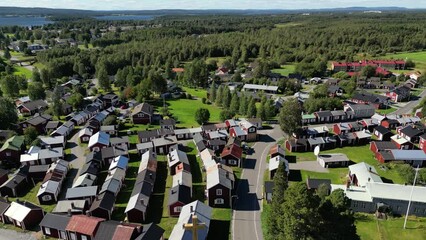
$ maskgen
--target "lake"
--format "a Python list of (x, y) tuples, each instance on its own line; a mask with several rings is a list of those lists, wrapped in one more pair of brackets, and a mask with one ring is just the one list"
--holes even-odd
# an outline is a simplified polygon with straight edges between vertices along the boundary
[(53, 23), (52, 21), (48, 20), (44, 17), (28, 16), (9, 16), (11, 17), (0, 16), (0, 26), (4, 26), (15, 25), (27, 27), (32, 26), (39, 26), (51, 23)]
[(151, 20), (155, 18), (155, 16), (145, 15), (110, 15), (106, 16), (101, 16), (95, 17), (95, 19), (100, 20), (116, 21), (125, 20), (131, 20), (138, 21), (147, 20)]

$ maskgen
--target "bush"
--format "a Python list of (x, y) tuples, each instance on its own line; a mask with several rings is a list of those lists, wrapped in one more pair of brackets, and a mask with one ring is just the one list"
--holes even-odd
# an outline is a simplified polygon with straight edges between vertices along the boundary
[(186, 95), (187, 99), (192, 99), (192, 95), (188, 93)]
[(206, 104), (207, 100), (204, 96), (202, 99), (202, 103), (205, 104)]

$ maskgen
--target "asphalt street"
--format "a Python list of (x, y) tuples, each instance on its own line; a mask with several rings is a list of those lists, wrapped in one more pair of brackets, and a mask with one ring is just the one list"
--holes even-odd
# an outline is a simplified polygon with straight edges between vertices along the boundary
[(243, 163), (243, 169), (241, 179), (238, 184), (236, 192), (238, 197), (234, 204), (232, 227), (233, 240), (263, 240), (263, 235), (261, 225), (262, 198), (263, 186), (263, 177), (264, 173), (267, 168), (267, 164), (266, 159), (270, 148), (280, 139), (284, 137), (283, 133), (280, 129), (278, 125), (274, 125), (272, 129), (262, 130), (258, 131), (259, 136), (259, 141), (254, 144), (253, 149), (246, 157)]

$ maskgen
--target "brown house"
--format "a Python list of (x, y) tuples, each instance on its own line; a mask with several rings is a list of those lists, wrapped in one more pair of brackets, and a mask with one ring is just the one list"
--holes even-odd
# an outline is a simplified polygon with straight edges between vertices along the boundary
[(235, 180), (233, 172), (230, 167), (219, 164), (207, 168), (206, 175), (208, 205), (212, 207), (229, 208), (232, 204), (231, 198)]
[(11, 203), (9, 202), (8, 198), (0, 198), (0, 222), (1, 222), (5, 224), (10, 223), (7, 217), (5, 217), (5, 213), (8, 209), (9, 208)]
[(114, 193), (113, 193), (109, 191), (106, 191), (101, 194), (97, 196), (91, 206), (91, 207), (88, 212), (89, 212), (91, 216), (102, 218), (107, 220), (111, 219), (111, 215), (114, 207), (115, 197)]
[(12, 164), (18, 164), (20, 159), (20, 156), (25, 150), (24, 136), (13, 136), (6, 141), (0, 149), (0, 159), (1, 161), (5, 161)]
[(45, 128), (48, 122), (52, 120), (52, 116), (45, 114), (40, 115), (36, 114), (31, 118), (23, 122), (19, 123), (20, 129), (21, 127), (22, 132), (27, 128), (30, 126), (32, 126), (37, 129), (38, 133), (43, 134), (47, 131), (46, 130)]
[(90, 217), (85, 215), (75, 215), (73, 216), (72, 216), (69, 222), (66, 227), (67, 239), (72, 239), (81, 240), (85, 239), (90, 240), (94, 239), (95, 235), (100, 223), (106, 220), (103, 219), (94, 217)]
[(18, 107), (19, 112), (24, 115), (34, 115), (35, 113), (39, 113), (47, 109), (48, 105), (45, 101), (41, 100), (34, 100), (36, 101), (32, 101), (24, 103), (19, 106)]
[(28, 230), (33, 227), (40, 223), (44, 216), (44, 212), (42, 208), (29, 202), (12, 202), (8, 209), (5, 213), (5, 217), (16, 227), (20, 228), (24, 230)]
[(39, 224), (41, 229), (44, 236), (57, 239), (67, 239), (66, 228), (71, 218), (70, 216), (66, 215), (62, 215), (47, 213), (44, 217), (40, 224)]
[(226, 146), (223, 150), (221, 154), (222, 163), (229, 166), (234, 166), (241, 167), (242, 153), (242, 149), (236, 145), (234, 144), (230, 145), (232, 146)]
[(178, 185), (170, 189), (169, 199), (168, 204), (169, 215), (173, 217), (178, 217), (181, 211), (183, 206), (191, 202), (191, 188), (187, 186), (182, 185)]
[(134, 108), (131, 114), (132, 120), (134, 124), (147, 124), (152, 122), (153, 113), (154, 111), (154, 107), (151, 105), (146, 103), (142, 103), (134, 107)]

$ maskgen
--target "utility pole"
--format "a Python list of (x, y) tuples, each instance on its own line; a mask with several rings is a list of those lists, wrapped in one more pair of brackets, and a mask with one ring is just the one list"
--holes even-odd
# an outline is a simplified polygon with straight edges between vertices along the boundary
[(418, 165), (415, 171), (416, 171), (414, 180), (413, 185), (412, 187), (409, 201), (406, 214), (404, 222), (404, 224), (403, 228), (406, 229), (406, 226), (409, 212), (411, 205), (412, 198), (415, 186), (418, 173), (419, 169), (419, 165)]

